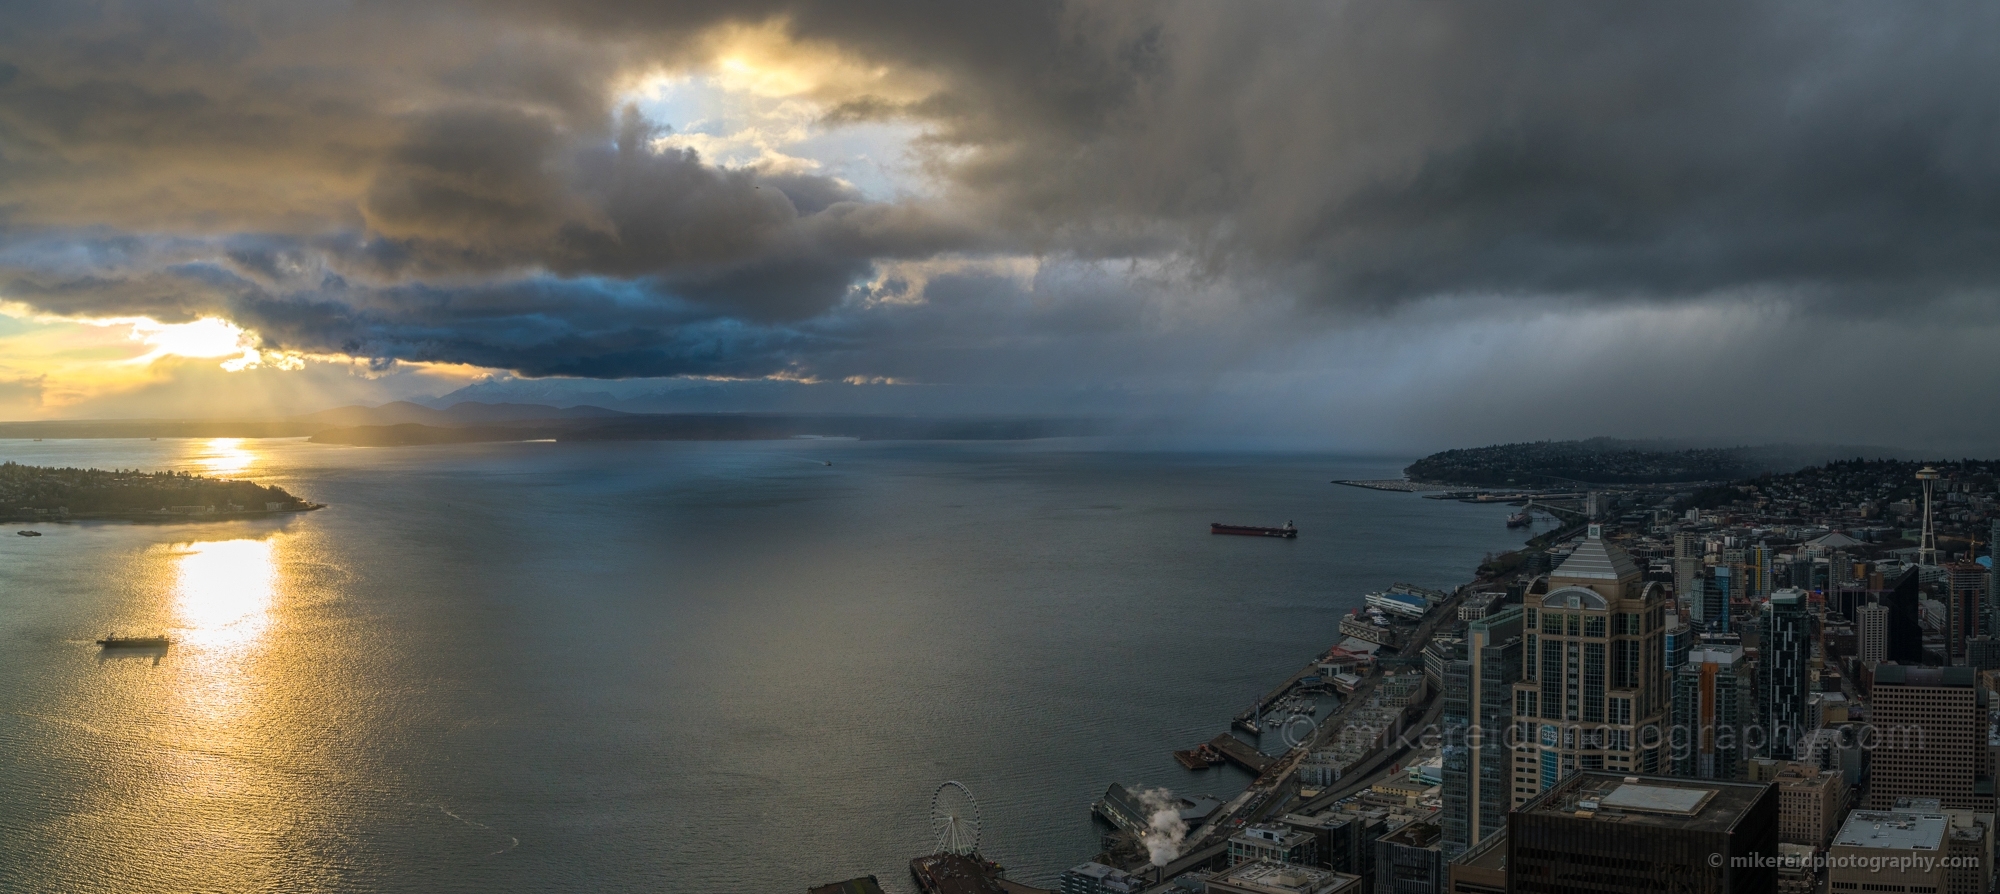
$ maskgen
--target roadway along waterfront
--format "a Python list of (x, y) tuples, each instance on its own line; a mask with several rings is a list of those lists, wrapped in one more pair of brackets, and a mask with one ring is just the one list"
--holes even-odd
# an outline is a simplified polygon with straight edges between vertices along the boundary
[[(1421, 719), (1389, 733), (1382, 748), (1360, 764), (1335, 787), (1301, 803), (1294, 803), (1298, 790), (1296, 775), (1305, 757), (1327, 744), (1340, 731), (1354, 707), (1365, 704), (1383, 677), (1379, 667), (1343, 700), (1339, 708), (1315, 728), (1307, 740), (1288, 749), (1270, 768), (1190, 836), (1191, 844), (1184, 856), (1168, 864), (1165, 879), (1197, 867), (1225, 850), (1228, 837), (1245, 824), (1300, 810), (1317, 812), (1374, 784), (1422, 738), (1423, 731), (1437, 726), (1442, 712), (1441, 692), (1428, 693)], [(1430, 611), (1397, 654), (1409, 657), (1419, 656), (1442, 625), (1456, 621), (1457, 611), (1467, 595), (1494, 581), (1478, 576)], [(1170, 885), (1162, 884), (1147, 890), (1148, 894), (1167, 891)], [(1313, 668), (1309, 665), (1290, 679), (1293, 683)]]

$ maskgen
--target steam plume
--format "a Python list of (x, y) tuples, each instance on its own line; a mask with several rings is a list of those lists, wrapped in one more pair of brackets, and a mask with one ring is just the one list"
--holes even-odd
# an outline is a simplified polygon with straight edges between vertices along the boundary
[(1180, 855), (1188, 828), (1175, 804), (1176, 800), (1172, 792), (1163, 787), (1138, 792), (1135, 799), (1148, 811), (1148, 825), (1140, 837), (1147, 848), (1151, 865), (1163, 867)]

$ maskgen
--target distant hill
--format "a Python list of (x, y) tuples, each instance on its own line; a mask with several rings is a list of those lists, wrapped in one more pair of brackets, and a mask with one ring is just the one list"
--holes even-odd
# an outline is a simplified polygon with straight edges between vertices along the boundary
[(374, 446), (537, 440), (764, 440), (814, 436), (882, 440), (1016, 440), (1099, 434), (1103, 425), (1088, 419), (1002, 416), (936, 416), (839, 413), (628, 413), (591, 405), (563, 407), (533, 404), (460, 401), (443, 409), (401, 400), (375, 407), (347, 406), (276, 420), (105, 420), (0, 422), (0, 438), (213, 438), (310, 437), (314, 442)]
[(1737, 480), (1771, 472), (1789, 472), (1839, 459), (1868, 458), (1903, 458), (1905, 452), (1894, 448), (1826, 445), (1775, 445), (1720, 447), (1696, 447), (1663, 440), (1637, 441), (1601, 437), (1577, 441), (1541, 441), (1449, 450), (1425, 457), (1405, 468), (1405, 475), (1414, 480), (1458, 486), (1501, 487), (1510, 486), (1533, 487), (1561, 486), (1566, 483), (1609, 484), (1672, 483)]
[(536, 404), (498, 403), (463, 401), (441, 409), (405, 401), (398, 401), (375, 407), (349, 406), (293, 417), (294, 422), (343, 427), (415, 424), (445, 426), (562, 420), (611, 418), (632, 415), (595, 406), (556, 407)]
[(778, 414), (695, 414), (643, 415), (614, 413), (611, 417), (591, 416), (513, 421), (507, 424), (439, 426), (416, 423), (332, 427), (316, 432), (311, 441), (366, 446), (397, 446), (547, 439), (567, 441), (638, 440), (779, 440), (811, 436), (883, 440), (1016, 440), (1093, 434), (1097, 427), (1086, 421), (1027, 418), (940, 418), (885, 416)]

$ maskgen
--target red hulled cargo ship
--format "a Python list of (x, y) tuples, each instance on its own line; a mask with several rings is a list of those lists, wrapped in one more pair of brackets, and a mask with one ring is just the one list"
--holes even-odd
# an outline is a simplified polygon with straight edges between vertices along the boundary
[(1298, 529), (1289, 521), (1282, 527), (1245, 526), (1219, 523), (1211, 523), (1211, 534), (1291, 538), (1296, 538)]

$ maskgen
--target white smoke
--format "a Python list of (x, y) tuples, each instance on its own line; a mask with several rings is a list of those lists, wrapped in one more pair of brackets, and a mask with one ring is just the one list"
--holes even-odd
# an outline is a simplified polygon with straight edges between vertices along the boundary
[(1173, 793), (1163, 787), (1137, 792), (1134, 797), (1138, 804), (1148, 812), (1148, 826), (1140, 835), (1140, 840), (1148, 849), (1151, 865), (1163, 867), (1180, 855), (1184, 840), (1189, 830), (1181, 817)]

